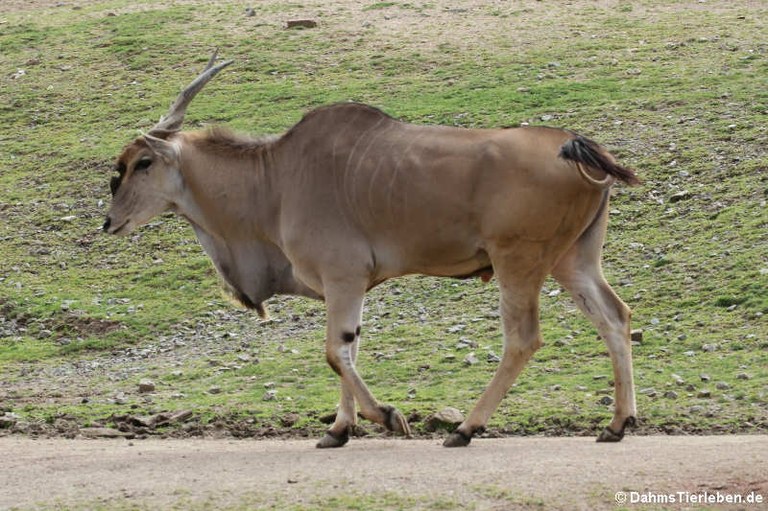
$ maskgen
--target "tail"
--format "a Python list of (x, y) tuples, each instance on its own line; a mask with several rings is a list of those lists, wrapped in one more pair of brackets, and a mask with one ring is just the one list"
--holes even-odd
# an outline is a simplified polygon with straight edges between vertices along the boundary
[[(611, 155), (597, 143), (580, 135), (577, 135), (562, 145), (559, 155), (561, 158), (575, 162), (582, 176), (589, 182), (599, 187), (604, 188), (611, 185), (615, 178), (629, 185), (638, 185), (640, 181), (632, 170), (617, 164)], [(603, 180), (599, 180), (589, 175), (582, 165), (595, 169), (601, 170), (607, 174)]]

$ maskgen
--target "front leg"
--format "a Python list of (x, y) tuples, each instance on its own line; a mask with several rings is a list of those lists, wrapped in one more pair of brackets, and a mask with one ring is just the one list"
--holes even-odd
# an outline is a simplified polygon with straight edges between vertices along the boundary
[(336, 420), (326, 435), (317, 445), (321, 448), (342, 446), (347, 442), (350, 429), (355, 425), (354, 404), (355, 400), (360, 408), (360, 413), (364, 418), (383, 425), (389, 430), (410, 437), (410, 429), (403, 415), (393, 407), (379, 404), (365, 384), (355, 369), (356, 350), (360, 334), (365, 284), (357, 286), (348, 284), (346, 285), (336, 284), (325, 292), (327, 311), (326, 357), (329, 364), (342, 380), (342, 398)]
[[(317, 444), (317, 448), (341, 447), (348, 442), (350, 433), (354, 428), (356, 424), (356, 413), (353, 389), (342, 380), (341, 383), (341, 397), (334, 423), (323, 438)], [(355, 363), (359, 344), (359, 332), (356, 332), (356, 339), (349, 348), (351, 359), (353, 364)]]

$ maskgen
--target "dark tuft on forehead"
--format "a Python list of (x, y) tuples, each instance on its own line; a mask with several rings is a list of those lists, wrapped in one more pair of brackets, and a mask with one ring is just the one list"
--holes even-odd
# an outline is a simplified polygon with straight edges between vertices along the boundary
[(111, 178), (110, 183), (110, 190), (114, 198), (121, 184), (127, 170), (128, 163), (135, 158), (137, 152), (138, 152), (144, 148), (148, 147), (146, 141), (141, 137), (136, 139), (124, 147), (123, 150), (113, 168), (113, 170), (119, 174), (119, 177), (116, 176)]
[(127, 165), (135, 156), (140, 150), (149, 147), (143, 137), (139, 137), (124, 147), (119, 157), (114, 169), (120, 172), (120, 167), (122, 166), (124, 172), (127, 167)]

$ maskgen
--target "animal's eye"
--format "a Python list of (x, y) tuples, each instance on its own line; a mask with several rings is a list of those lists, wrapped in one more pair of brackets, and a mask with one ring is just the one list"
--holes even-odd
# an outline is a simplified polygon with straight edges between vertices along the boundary
[(110, 188), (112, 196), (114, 197), (120, 185), (121, 179), (120, 177), (115, 176), (111, 178), (110, 183)]
[(146, 170), (151, 166), (152, 162), (153, 161), (149, 158), (143, 158), (137, 162), (134, 168), (135, 171), (141, 171)]

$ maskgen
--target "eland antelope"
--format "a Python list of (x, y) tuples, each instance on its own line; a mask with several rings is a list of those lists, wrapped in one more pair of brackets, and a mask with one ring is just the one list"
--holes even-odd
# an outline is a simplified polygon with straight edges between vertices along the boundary
[(294, 294), (325, 301), (327, 312), (326, 358), (341, 380), (341, 396), (336, 419), (317, 447), (344, 446), (356, 421), (356, 406), (361, 416), (402, 435), (410, 436), (409, 423), (395, 407), (378, 403), (355, 368), (365, 292), (388, 279), (408, 274), (498, 280), (504, 344), (503, 355), (494, 377), (465, 421), (445, 439), (444, 446), (465, 446), (481, 431), (529, 359), (542, 344), (539, 326), (539, 295), (545, 279), (550, 274), (571, 294), (580, 310), (592, 321), (607, 345), (613, 367), (615, 386), (615, 413), (597, 441), (620, 441), (636, 416), (630, 341), (630, 308), (612, 291), (601, 270), (601, 252), (608, 219), (610, 187), (615, 182), (638, 183), (634, 171), (619, 165), (603, 147), (571, 131), (552, 128), (469, 129), (414, 125), (397, 120), (372, 107), (355, 103), (334, 104), (313, 110), (280, 137), (248, 138), (220, 128), (182, 133), (184, 114), (192, 98), (231, 61), (217, 63), (215, 52), (204, 71), (179, 95), (166, 115), (147, 133), (127, 145), (119, 157), (111, 184), (113, 199), (102, 230), (124, 236), (162, 212), (172, 211), (188, 221), (227, 287), (242, 304), (264, 316), (263, 302), (275, 294)]

